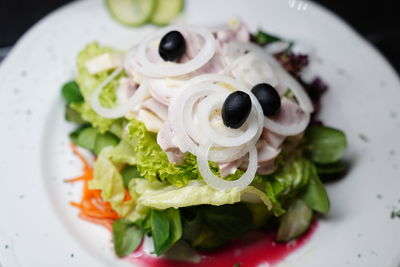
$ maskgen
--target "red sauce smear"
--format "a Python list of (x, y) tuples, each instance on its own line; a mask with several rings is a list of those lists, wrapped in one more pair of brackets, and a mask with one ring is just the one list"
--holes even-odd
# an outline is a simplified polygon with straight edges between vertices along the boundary
[(202, 260), (198, 263), (192, 263), (170, 260), (163, 258), (158, 258), (149, 255), (143, 251), (141, 247), (128, 258), (133, 262), (141, 266), (146, 267), (208, 267), (212, 266), (223, 267), (231, 267), (235, 266), (246, 267), (256, 267), (262, 264), (266, 264), (273, 265), (283, 260), (291, 253), (299, 248), (307, 242), (315, 231), (318, 223), (314, 221), (307, 233), (295, 240), (287, 243), (279, 243), (275, 242), (275, 233), (258, 231), (249, 234), (244, 239), (236, 240), (219, 251), (213, 252), (199, 252)]

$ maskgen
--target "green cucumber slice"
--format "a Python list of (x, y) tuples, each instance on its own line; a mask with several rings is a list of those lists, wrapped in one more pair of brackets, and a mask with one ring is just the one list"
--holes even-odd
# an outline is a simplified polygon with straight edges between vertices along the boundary
[(183, 9), (184, 5), (184, 0), (156, 0), (155, 9), (151, 17), (150, 21), (154, 24), (161, 26), (169, 24), (178, 14), (180, 14)]
[(313, 211), (301, 200), (299, 199), (292, 203), (292, 204), (285, 215), (283, 215), (278, 231), (277, 235), (276, 240), (280, 242), (286, 242), (294, 239), (300, 236), (306, 232), (310, 226), (313, 215)]
[(130, 26), (138, 26), (143, 24), (150, 20), (151, 15), (152, 16), (155, 5), (155, 0), (106, 0), (106, 4), (112, 16), (119, 22), (125, 25)]

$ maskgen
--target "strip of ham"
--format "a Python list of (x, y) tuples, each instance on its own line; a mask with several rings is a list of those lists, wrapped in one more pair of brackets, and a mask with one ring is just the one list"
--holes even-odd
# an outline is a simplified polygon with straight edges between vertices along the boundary
[(159, 102), (163, 104), (168, 105), (170, 101), (170, 100), (175, 94), (179, 93), (181, 88), (184, 84), (185, 80), (171, 78), (167, 78), (159, 79), (155, 78), (150, 80), (149, 81), (149, 89), (151, 96)]
[(173, 140), (173, 133), (168, 123), (164, 123), (157, 135), (157, 142), (163, 151), (166, 152), (168, 159), (171, 163), (181, 163), (183, 160), (186, 154), (181, 152), (177, 146), (175, 144)]
[(136, 90), (138, 86), (133, 80), (126, 78), (121, 78), (119, 82), (119, 86), (116, 92), (117, 96), (117, 100), (119, 103), (123, 103), (127, 102)]
[(167, 120), (168, 112), (168, 107), (162, 103), (161, 103), (153, 98), (149, 98), (142, 103), (141, 107), (148, 110), (152, 112), (160, 118), (163, 122)]
[[(286, 126), (294, 125), (302, 123), (306, 120), (308, 119), (302, 108), (293, 100), (287, 99), (289, 98), (284, 97), (281, 101), (281, 107), (277, 114), (273, 116), (272, 116), (268, 118), (278, 124), (280, 124)], [(304, 131), (307, 126), (307, 123), (304, 123)]]
[(220, 171), (221, 178), (224, 178), (229, 175), (234, 174), (242, 163), (243, 159), (244, 158), (242, 158), (226, 163), (220, 163), (218, 164)]
[(268, 129), (264, 128), (263, 131), (261, 138), (266, 141), (268, 145), (275, 149), (279, 149), (286, 138), (286, 136), (280, 135), (270, 131)]

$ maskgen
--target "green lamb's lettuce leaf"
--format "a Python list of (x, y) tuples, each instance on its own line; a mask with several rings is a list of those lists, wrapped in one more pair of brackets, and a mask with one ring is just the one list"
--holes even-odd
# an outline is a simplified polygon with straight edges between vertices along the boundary
[(282, 39), (276, 36), (274, 36), (261, 30), (257, 30), (259, 31), (254, 35), (254, 41), (259, 45), (264, 46), (268, 44), (275, 43), (273, 42), (281, 41)]
[(315, 125), (308, 128), (306, 132), (306, 138), (310, 148), (311, 159), (315, 162), (321, 164), (326, 164), (333, 163), (339, 160), (343, 155), (347, 146), (346, 136), (343, 132), (337, 129), (332, 128), (318, 125)]
[(155, 252), (157, 255), (161, 255), (166, 251), (177, 241), (181, 238), (182, 234), (182, 228), (180, 214), (179, 210), (171, 208), (170, 209), (159, 211), (161, 210), (152, 210), (150, 218), (151, 223), (151, 227), (154, 244)]
[(89, 127), (87, 127), (80, 131), (78, 136), (77, 137), (75, 144), (83, 148), (93, 151), (95, 146), (97, 135), (98, 137), (98, 132), (95, 128)]
[(133, 119), (128, 123), (128, 130), (122, 138), (132, 146), (137, 161), (136, 164), (141, 175), (150, 181), (160, 181), (175, 185), (175, 186), (180, 187), (184, 186), (191, 180), (201, 178), (197, 168), (197, 164), (195, 156), (191, 154), (187, 156), (182, 164), (176, 165), (169, 162), (166, 154), (165, 154), (157, 143), (156, 135), (147, 131), (143, 123)]
[(73, 143), (79, 146), (92, 151), (97, 155), (102, 151), (102, 149), (108, 146), (116, 146), (119, 142), (119, 138), (109, 132), (101, 133), (95, 128), (85, 125), (79, 128), (70, 134), (70, 137)]
[(128, 220), (124, 219), (119, 219), (114, 221), (112, 227), (113, 241), (114, 245), (114, 249), (116, 253), (119, 257), (124, 257), (128, 255), (134, 251), (140, 244), (143, 238), (143, 231), (134, 223)]
[(65, 119), (70, 122), (72, 122), (78, 124), (85, 124), (86, 122), (82, 117), (80, 113), (73, 109), (69, 106), (66, 107), (65, 115)]
[(325, 214), (329, 212), (330, 206), (329, 198), (326, 190), (324, 186), (318, 176), (314, 165), (311, 170), (310, 180), (308, 184), (305, 188), (303, 193), (301, 196), (302, 200), (307, 204), (309, 208), (318, 212)]
[(112, 134), (108, 132), (101, 134), (99, 133), (96, 139), (95, 145), (93, 150), (96, 155), (100, 154), (102, 150), (106, 147), (111, 146), (116, 146), (119, 142), (119, 138)]
[(142, 178), (136, 166), (130, 165), (128, 165), (124, 167), (121, 174), (123, 179), (124, 187), (128, 189), (130, 181), (135, 178)]
[(103, 149), (98, 158), (94, 164), (94, 177), (89, 183), (89, 188), (94, 189), (101, 190), (101, 194), (104, 200), (109, 202), (114, 210), (121, 216), (127, 219), (132, 220), (139, 218), (140, 216), (134, 211), (135, 207), (135, 195), (131, 195), (132, 199), (130, 200), (124, 201), (125, 195), (125, 189), (122, 177), (117, 168), (109, 159), (108, 155), (113, 149), (112, 147), (108, 147)]
[(64, 100), (68, 103), (81, 103), (85, 100), (84, 99), (80, 91), (78, 84), (74, 81), (70, 81), (63, 85), (62, 90), (62, 94), (64, 98)]

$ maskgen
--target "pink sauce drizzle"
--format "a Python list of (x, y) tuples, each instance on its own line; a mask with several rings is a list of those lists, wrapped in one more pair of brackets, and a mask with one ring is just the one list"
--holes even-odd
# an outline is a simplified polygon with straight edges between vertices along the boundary
[(307, 233), (301, 237), (293, 241), (286, 243), (275, 243), (275, 234), (267, 232), (258, 231), (247, 235), (245, 239), (237, 240), (220, 250), (215, 252), (200, 252), (202, 260), (198, 263), (194, 263), (182, 262), (151, 256), (144, 252), (141, 247), (129, 256), (129, 260), (141, 266), (146, 267), (208, 267), (212, 266), (223, 267), (231, 267), (240, 262), (240, 267), (256, 267), (262, 264), (266, 264), (273, 265), (283, 260), (291, 253), (306, 243), (315, 231), (318, 223), (314, 221)]

